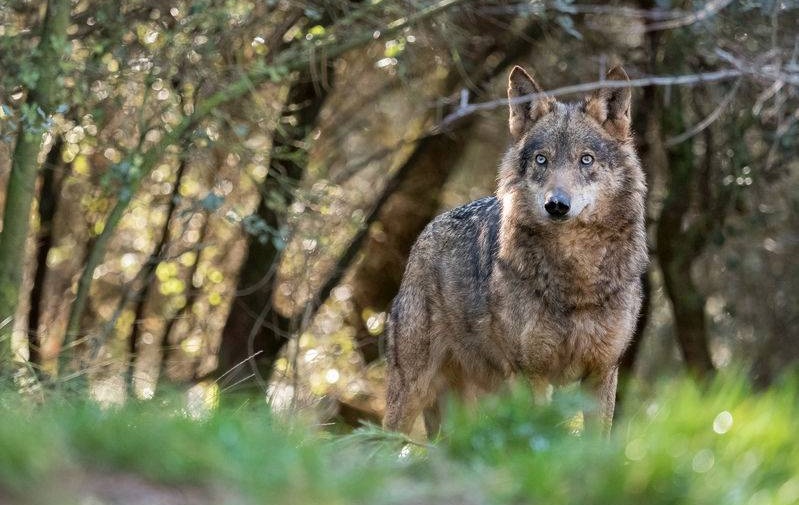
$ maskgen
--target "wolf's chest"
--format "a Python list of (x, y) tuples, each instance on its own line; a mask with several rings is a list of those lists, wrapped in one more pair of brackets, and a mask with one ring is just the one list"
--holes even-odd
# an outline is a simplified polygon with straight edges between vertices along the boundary
[(607, 367), (617, 361), (625, 346), (629, 329), (624, 316), (611, 309), (595, 308), (588, 310), (571, 310), (553, 309), (540, 300), (532, 299), (528, 301), (518, 301), (512, 306), (499, 311), (503, 320), (502, 324), (498, 326), (504, 334), (504, 338), (514, 350), (515, 367), (521, 374), (545, 376), (556, 384), (576, 380), (593, 370)]

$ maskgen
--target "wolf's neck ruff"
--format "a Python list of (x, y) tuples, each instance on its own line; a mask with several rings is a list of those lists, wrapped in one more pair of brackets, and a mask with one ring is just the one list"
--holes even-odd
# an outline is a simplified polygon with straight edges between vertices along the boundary
[(534, 282), (537, 295), (549, 304), (558, 305), (560, 309), (567, 311), (589, 307), (605, 306), (614, 304), (614, 296), (630, 282), (635, 281), (646, 261), (645, 255), (637, 254), (630, 255), (630, 251), (645, 250), (645, 235), (634, 219), (627, 219), (612, 226), (600, 222), (592, 223), (578, 222), (539, 224), (521, 219), (512, 207), (514, 199), (506, 197), (501, 200), (501, 219), (497, 263), (500, 268), (509, 269), (511, 275)]

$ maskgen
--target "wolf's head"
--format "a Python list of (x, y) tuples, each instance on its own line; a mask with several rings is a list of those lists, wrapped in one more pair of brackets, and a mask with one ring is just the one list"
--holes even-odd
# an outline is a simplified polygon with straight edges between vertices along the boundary
[[(563, 103), (545, 95), (530, 75), (517, 65), (510, 74), (508, 91), (510, 114), (509, 124), (513, 142), (502, 162), (499, 177), (499, 193), (504, 207), (514, 214), (514, 218), (536, 227), (552, 227), (570, 223), (609, 223), (623, 219), (625, 213), (632, 213), (631, 218), (642, 218), (645, 182), (633, 145), (630, 130), (631, 91), (629, 87), (609, 87), (595, 91), (578, 103)], [(622, 67), (616, 66), (606, 75), (609, 81), (629, 81)], [(521, 103), (518, 98), (536, 94), (537, 98)]]

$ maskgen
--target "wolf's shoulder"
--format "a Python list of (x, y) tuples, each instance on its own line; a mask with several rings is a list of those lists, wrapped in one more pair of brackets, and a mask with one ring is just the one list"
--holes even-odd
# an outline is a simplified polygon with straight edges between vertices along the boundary
[(419, 242), (426, 242), (447, 243), (451, 244), (472, 242), (482, 235), (495, 235), (498, 230), (501, 212), (501, 205), (499, 200), (494, 196), (482, 198), (443, 213), (430, 222), (419, 237)]
[(500, 211), (500, 204), (498, 199), (494, 196), (489, 196), (471, 202), (456, 208), (450, 210), (438, 216), (433, 222), (451, 223), (455, 223), (472, 220), (478, 220), (483, 222), (487, 219), (499, 219)]

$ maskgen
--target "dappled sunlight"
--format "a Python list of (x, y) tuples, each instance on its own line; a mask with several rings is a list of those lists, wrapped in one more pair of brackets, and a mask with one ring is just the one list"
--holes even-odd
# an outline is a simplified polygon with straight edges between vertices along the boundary
[(191, 418), (197, 420), (207, 418), (218, 407), (220, 390), (219, 386), (215, 383), (201, 383), (193, 386), (186, 392), (186, 406), (184, 412)]
[(90, 395), (92, 399), (102, 406), (107, 407), (116, 406), (124, 404), (126, 397), (126, 386), (124, 381), (121, 377), (115, 376), (94, 380), (90, 388)]

